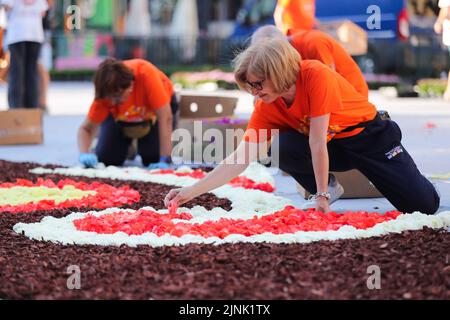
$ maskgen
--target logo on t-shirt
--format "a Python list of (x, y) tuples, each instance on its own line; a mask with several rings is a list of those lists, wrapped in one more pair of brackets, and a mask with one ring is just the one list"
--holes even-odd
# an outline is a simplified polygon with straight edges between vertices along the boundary
[[(307, 136), (309, 136), (310, 132), (310, 127), (311, 117), (309, 116), (303, 116), (303, 119), (300, 120), (300, 123), (298, 129), (301, 133)], [(331, 140), (335, 135), (341, 131), (341, 127), (337, 125), (330, 125), (328, 126), (327, 135), (327, 141), (331, 141)]]
[(118, 114), (117, 119), (117, 120), (121, 121), (130, 122), (140, 122), (154, 119), (155, 115), (153, 111), (150, 111), (147, 107), (143, 106), (138, 106), (132, 105), (124, 111)]

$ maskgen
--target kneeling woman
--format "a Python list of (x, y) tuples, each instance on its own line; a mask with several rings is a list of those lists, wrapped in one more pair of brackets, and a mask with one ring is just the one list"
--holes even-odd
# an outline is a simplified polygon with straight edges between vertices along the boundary
[[(174, 124), (173, 120), (178, 108), (171, 81), (164, 74), (148, 61), (138, 59), (122, 61), (110, 58), (100, 65), (94, 78), (95, 92), (95, 99), (90, 108), (87, 118), (81, 126), (78, 133), (78, 142), (80, 153), (80, 162), (87, 167), (95, 166), (99, 160), (106, 165), (121, 166), (125, 162), (130, 145), (135, 138), (138, 142), (138, 152), (141, 156), (144, 165), (152, 169), (169, 167), (172, 146), (171, 137)], [(95, 154), (88, 152), (91, 144), (100, 127), (100, 132)]]
[[(243, 172), (249, 163), (257, 159), (258, 149), (264, 149), (268, 141), (273, 138), (270, 134), (272, 129), (279, 129), (279, 167), (293, 177), (314, 196), (313, 206), (318, 210), (328, 213), (330, 204), (341, 196), (343, 192), (342, 188), (329, 171), (345, 171), (358, 168), (397, 209), (406, 213), (417, 211), (432, 214), (438, 211), (440, 199), (433, 185), (420, 173), (411, 157), (401, 143), (401, 132), (395, 121), (380, 119), (375, 107), (352, 87), (343, 77), (317, 60), (301, 60), (300, 55), (288, 42), (277, 39), (266, 39), (251, 46), (235, 59), (235, 77), (240, 87), (250, 92), (258, 98), (243, 142), (238, 147), (234, 154), (225, 160), (205, 178), (192, 186), (170, 191), (165, 200), (166, 205), (182, 204), (202, 194), (222, 185)], [(268, 133), (255, 135), (252, 131)], [(272, 150), (273, 157), (276, 150)]]

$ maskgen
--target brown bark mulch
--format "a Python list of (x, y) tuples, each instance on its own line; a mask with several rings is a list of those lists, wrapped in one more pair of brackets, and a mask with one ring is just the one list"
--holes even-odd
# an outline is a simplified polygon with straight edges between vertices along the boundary
[[(427, 229), (362, 240), (346, 240), (287, 245), (267, 244), (191, 245), (176, 247), (153, 248), (148, 246), (136, 247), (64, 246), (52, 243), (33, 241), (12, 231), (12, 227), (19, 222), (30, 223), (39, 221), (46, 216), (63, 217), (74, 211), (85, 211), (89, 209), (73, 209), (14, 214), (0, 213), (0, 299), (263, 299), (450, 299), (450, 233), (443, 230), (437, 231)], [(140, 202), (128, 207), (137, 209), (143, 206), (151, 206), (162, 209), (162, 198), (171, 187), (149, 183), (96, 179), (115, 186), (126, 184), (141, 192), (142, 198)], [(37, 164), (22, 164), (0, 161), (0, 183), (13, 181), (17, 178), (35, 180), (39, 177), (27, 172)], [(190, 205), (202, 205), (210, 209), (217, 206), (230, 210), (230, 201), (209, 194), (193, 201)], [(69, 276), (68, 267), (78, 265), (81, 272), (81, 290), (68, 290), (67, 283)], [(368, 290), (367, 282), (372, 273), (367, 271), (374, 265), (380, 267), (381, 289)], [(91, 182), (88, 178), (45, 175), (55, 180), (66, 178)]]

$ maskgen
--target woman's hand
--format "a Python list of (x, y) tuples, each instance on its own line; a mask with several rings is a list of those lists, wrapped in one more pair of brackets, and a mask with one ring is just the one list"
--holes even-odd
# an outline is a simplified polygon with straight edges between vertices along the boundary
[(442, 22), (438, 21), (434, 24), (434, 30), (437, 34), (441, 34), (442, 32), (443, 25)]
[(178, 206), (188, 202), (196, 197), (191, 187), (183, 187), (185, 188), (172, 189), (166, 196), (164, 200), (164, 205), (168, 208), (170, 204)]
[(316, 211), (320, 211), (324, 213), (329, 213), (330, 211), (329, 202), (327, 198), (320, 196), (316, 198)]
[(441, 34), (443, 30), (443, 22), (447, 19), (449, 18), (449, 7), (444, 7), (446, 8), (441, 8), (437, 19), (434, 25), (434, 30), (437, 34)]

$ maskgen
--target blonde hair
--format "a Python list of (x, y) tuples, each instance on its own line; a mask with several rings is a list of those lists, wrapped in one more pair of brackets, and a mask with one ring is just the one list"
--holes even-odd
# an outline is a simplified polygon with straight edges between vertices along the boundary
[(276, 26), (270, 25), (266, 25), (257, 29), (253, 34), (251, 39), (251, 43), (252, 45), (266, 38), (276, 38), (280, 39), (287, 40), (287, 38)]
[(260, 41), (253, 44), (235, 58), (233, 62), (235, 67), (235, 79), (239, 87), (243, 90), (250, 91), (246, 82), (249, 74), (262, 80), (269, 79), (273, 82), (276, 93), (283, 93), (289, 90), (296, 82), (300, 69), (301, 58), (299, 53), (292, 47), (288, 41), (276, 38), (271, 39), (265, 38)]

